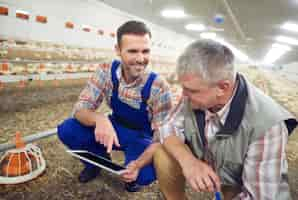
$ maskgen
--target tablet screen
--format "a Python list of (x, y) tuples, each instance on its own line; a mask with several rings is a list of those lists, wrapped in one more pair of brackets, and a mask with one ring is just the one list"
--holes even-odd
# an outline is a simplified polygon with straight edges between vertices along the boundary
[(100, 164), (98, 165), (102, 165), (115, 171), (120, 171), (125, 169), (126, 168), (122, 166), (114, 163), (110, 161), (103, 157), (93, 154), (89, 152), (84, 152), (74, 151), (72, 152), (78, 155), (94, 162)]

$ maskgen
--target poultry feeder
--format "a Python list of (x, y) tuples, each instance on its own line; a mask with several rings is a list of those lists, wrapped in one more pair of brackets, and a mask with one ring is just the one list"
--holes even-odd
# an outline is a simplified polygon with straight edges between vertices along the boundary
[(41, 151), (37, 146), (33, 144), (29, 144), (25, 145), (23, 141), (19, 132), (17, 132), (15, 138), (15, 142), (16, 148), (6, 151), (0, 160), (0, 184), (16, 184), (25, 182), (33, 179), (39, 176), (46, 168), (46, 164), (41, 152)]

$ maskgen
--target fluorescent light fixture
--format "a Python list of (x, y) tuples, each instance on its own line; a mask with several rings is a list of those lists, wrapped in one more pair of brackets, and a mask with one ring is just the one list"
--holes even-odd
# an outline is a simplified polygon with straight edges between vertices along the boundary
[(225, 30), (223, 28), (219, 28), (210, 26), (209, 25), (208, 30), (216, 32), (222, 32)]
[(277, 41), (293, 45), (298, 45), (298, 40), (290, 37), (283, 36), (280, 36), (276, 37), (276, 39)]
[(272, 44), (273, 49), (274, 48), (276, 48), (286, 51), (290, 51), (291, 49), (292, 48), (287, 45), (276, 43)]
[(185, 29), (193, 31), (202, 31), (206, 29), (206, 27), (202, 24), (187, 24), (185, 27)]
[(293, 23), (288, 22), (284, 24), (280, 27), (286, 30), (293, 31), (294, 32), (298, 32), (298, 24), (295, 24)]
[(175, 9), (166, 9), (162, 11), (161, 14), (163, 17), (168, 18), (185, 18), (186, 16), (185, 12), (183, 11), (185, 10)]
[(271, 48), (268, 52), (264, 58), (263, 63), (267, 64), (271, 64), (275, 62), (277, 60), (287, 52), (291, 50), (291, 48), (289, 46), (277, 43), (273, 43)]
[(232, 51), (236, 58), (242, 62), (252, 63), (251, 62), (251, 61), (247, 55), (241, 51), (231, 44), (222, 39), (216, 37), (211, 40), (213, 40), (218, 42), (224, 45), (230, 49)]
[(16, 13), (24, 14), (25, 15), (29, 15), (29, 12), (21, 10), (16, 10)]
[(212, 32), (204, 32), (200, 34), (200, 37), (204, 39), (212, 39), (216, 37), (216, 33)]

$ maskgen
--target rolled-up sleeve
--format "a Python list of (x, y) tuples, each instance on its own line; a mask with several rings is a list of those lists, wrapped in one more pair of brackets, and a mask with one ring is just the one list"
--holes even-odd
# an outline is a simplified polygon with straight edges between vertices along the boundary
[(157, 130), (158, 128), (166, 117), (167, 116), (168, 116), (172, 109), (172, 95), (171, 95), (169, 86), (165, 81), (165, 80), (158, 76), (154, 82), (153, 83), (149, 100), (148, 99), (148, 104), (150, 107), (151, 114), (152, 118), (151, 122), (151, 126), (153, 130)]
[(184, 117), (183, 113), (184, 101), (182, 98), (181, 100), (178, 104), (171, 112), (166, 118), (161, 125), (158, 130), (159, 134), (159, 140), (162, 144), (166, 138), (172, 135), (174, 135), (178, 137), (184, 142), (185, 138), (184, 133)]
[(85, 109), (96, 110), (102, 102), (105, 96), (107, 89), (108, 85), (109, 75), (108, 71), (103, 69), (100, 66), (90, 78), (87, 83), (87, 84), (80, 94), (78, 100), (75, 104), (72, 113), (72, 117), (78, 110), (82, 109)]

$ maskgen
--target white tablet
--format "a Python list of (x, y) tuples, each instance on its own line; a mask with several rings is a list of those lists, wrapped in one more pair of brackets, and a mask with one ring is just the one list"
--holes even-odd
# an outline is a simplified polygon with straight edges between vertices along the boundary
[(121, 175), (126, 168), (125, 167), (118, 164), (114, 163), (107, 159), (101, 156), (94, 154), (94, 153), (83, 150), (67, 150), (67, 152), (71, 154), (73, 156), (92, 164), (108, 171), (118, 175)]

